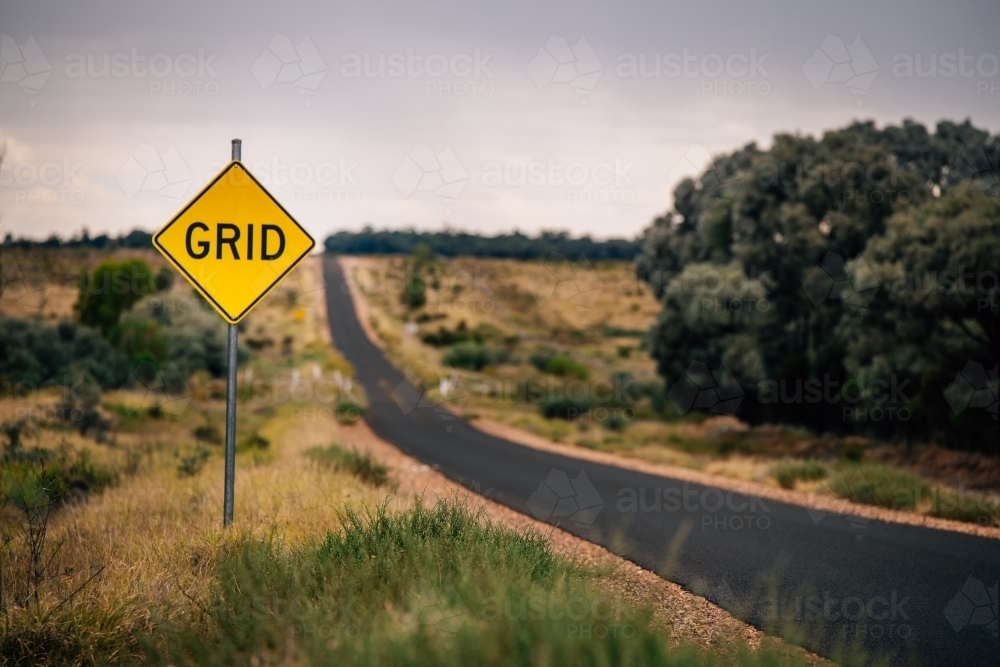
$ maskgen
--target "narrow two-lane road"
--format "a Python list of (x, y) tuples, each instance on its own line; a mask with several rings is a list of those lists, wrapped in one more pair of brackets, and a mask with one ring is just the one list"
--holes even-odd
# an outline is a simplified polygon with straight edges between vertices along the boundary
[(462, 484), (520, 512), (533, 515), (598, 544), (697, 593), (763, 630), (784, 634), (780, 627), (789, 623), (808, 630), (807, 648), (831, 657), (844, 645), (862, 645), (868, 656), (888, 658), (894, 665), (1000, 665), (1000, 645), (996, 636), (997, 582), (1000, 578), (1000, 541), (905, 525), (813, 514), (798, 506), (747, 497), (717, 489), (536, 450), (479, 432), (462, 420), (419, 403), (419, 393), (367, 338), (358, 321), (342, 269), (334, 257), (323, 257), (330, 330), (336, 345), (353, 365), (370, 402), (366, 418), (373, 430), (382, 438)]

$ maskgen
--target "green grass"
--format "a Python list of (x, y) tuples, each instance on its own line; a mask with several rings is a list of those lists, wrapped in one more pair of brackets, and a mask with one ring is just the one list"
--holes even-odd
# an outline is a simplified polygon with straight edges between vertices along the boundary
[(313, 447), (305, 453), (319, 464), (350, 473), (366, 483), (376, 486), (388, 485), (390, 481), (387, 467), (377, 461), (368, 453), (360, 454), (355, 450), (346, 450), (335, 444), (324, 447)]
[(458, 368), (474, 371), (478, 371), (488, 366), (494, 365), (503, 362), (504, 354), (498, 349), (475, 342), (468, 341), (458, 343), (442, 356), (442, 364), (449, 367)]
[(930, 494), (930, 486), (918, 476), (898, 468), (880, 464), (844, 462), (836, 466), (836, 474), (832, 475), (828, 487), (835, 495), (860, 503), (896, 509), (914, 509), (920, 500)]
[(969, 491), (960, 492), (953, 489), (936, 489), (932, 492), (931, 501), (931, 514), (937, 517), (980, 524), (989, 526), (994, 525), (1000, 526), (1000, 504), (997, 492), (988, 493)]
[(589, 371), (586, 366), (567, 357), (562, 355), (556, 355), (549, 358), (543, 369), (546, 373), (561, 377), (574, 377), (581, 380), (586, 380), (589, 376)]
[(770, 475), (775, 478), (781, 487), (787, 489), (793, 489), (798, 481), (816, 481), (826, 477), (828, 471), (823, 464), (815, 460), (810, 459), (803, 461), (785, 460), (774, 465), (770, 471)]
[(617, 665), (792, 665), (766, 648), (756, 655), (734, 646), (721, 653), (669, 648), (665, 633), (651, 623), (650, 611), (603, 592), (594, 580), (601, 575), (556, 558), (543, 537), (533, 532), (513, 532), (492, 523), (455, 502), (442, 502), (430, 509), (419, 505), (402, 513), (389, 513), (384, 506), (364, 516), (347, 511), (344, 528), (320, 541), (297, 548), (284, 547), (279, 540), (245, 540), (218, 558), (219, 583), (200, 614), (147, 640), (145, 664), (187, 666), (250, 664), (341, 665)]

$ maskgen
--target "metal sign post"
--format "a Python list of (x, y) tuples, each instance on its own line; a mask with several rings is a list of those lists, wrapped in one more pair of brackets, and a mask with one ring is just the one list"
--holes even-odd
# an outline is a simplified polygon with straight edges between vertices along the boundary
[[(238, 324), (229, 323), (228, 328), (226, 415), (225, 454), (224, 502), (223, 526), (227, 527), (233, 523), (236, 444), (237, 372)], [(232, 161), (241, 161), (241, 139), (232, 139)]]
[(315, 241), (253, 176), (241, 163), (241, 140), (233, 138), (231, 162), (152, 237), (153, 245), (190, 283), (222, 317), (228, 325), (225, 464), (223, 524), (227, 527), (233, 523), (235, 470), (238, 325), (295, 267), (309, 256), (315, 246)]

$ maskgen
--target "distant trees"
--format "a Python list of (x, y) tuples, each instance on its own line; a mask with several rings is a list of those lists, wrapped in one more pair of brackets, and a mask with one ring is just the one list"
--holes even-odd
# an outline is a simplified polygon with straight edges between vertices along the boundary
[[(771, 421), (802, 424), (821, 431), (862, 431), (886, 437), (939, 439), (972, 449), (996, 449), (996, 370), (992, 380), (992, 409), (956, 410), (942, 395), (969, 360), (995, 370), (998, 352), (997, 276), (1000, 260), (1000, 203), (997, 191), (1000, 139), (968, 123), (941, 122), (934, 133), (910, 121), (878, 130), (872, 122), (856, 123), (818, 138), (778, 134), (766, 152), (753, 145), (715, 158), (703, 173), (676, 186), (674, 209), (655, 220), (645, 234), (635, 270), (663, 301), (664, 308), (652, 332), (653, 354), (667, 383), (675, 383), (694, 361), (714, 370), (724, 364), (745, 393), (738, 415), (752, 422)], [(822, 388), (817, 400), (805, 390), (815, 382)]]
[(364, 255), (377, 254), (411, 254), (421, 244), (426, 245), (433, 254), (445, 257), (466, 256), (523, 259), (545, 259), (554, 252), (577, 260), (581, 255), (592, 261), (604, 259), (631, 260), (642, 250), (639, 240), (612, 239), (604, 241), (596, 241), (587, 236), (575, 239), (563, 232), (542, 232), (536, 238), (517, 233), (489, 237), (461, 232), (418, 232), (414, 230), (376, 231), (367, 227), (360, 232), (339, 232), (328, 237), (325, 242), (326, 251), (331, 253)]
[(72, 247), (106, 249), (127, 248), (147, 248), (151, 247), (152, 234), (141, 230), (134, 230), (115, 237), (105, 234), (92, 237), (86, 229), (79, 234), (66, 240), (55, 234), (50, 235), (46, 240), (38, 241), (22, 238), (17, 239), (10, 233), (6, 234), (3, 241), (3, 246), (24, 249), (39, 247)]

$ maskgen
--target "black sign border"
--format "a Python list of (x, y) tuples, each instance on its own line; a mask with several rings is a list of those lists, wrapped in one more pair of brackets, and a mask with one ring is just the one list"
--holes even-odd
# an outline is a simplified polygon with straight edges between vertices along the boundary
[[(184, 274), (192, 285), (221, 312), (230, 324), (237, 324), (245, 318), (258, 302), (280, 283), (288, 273), (313, 251), (316, 244), (313, 238), (252, 174), (240, 161), (233, 160), (182, 209), (153, 236), (152, 243), (174, 266), (177, 270)], [(239, 169), (251, 179), (264, 193), (303, 233), (310, 242), (309, 247), (249, 305), (240, 313), (234, 317), (211, 296), (206, 290), (160, 242), (159, 238), (214, 186), (233, 169)]]

